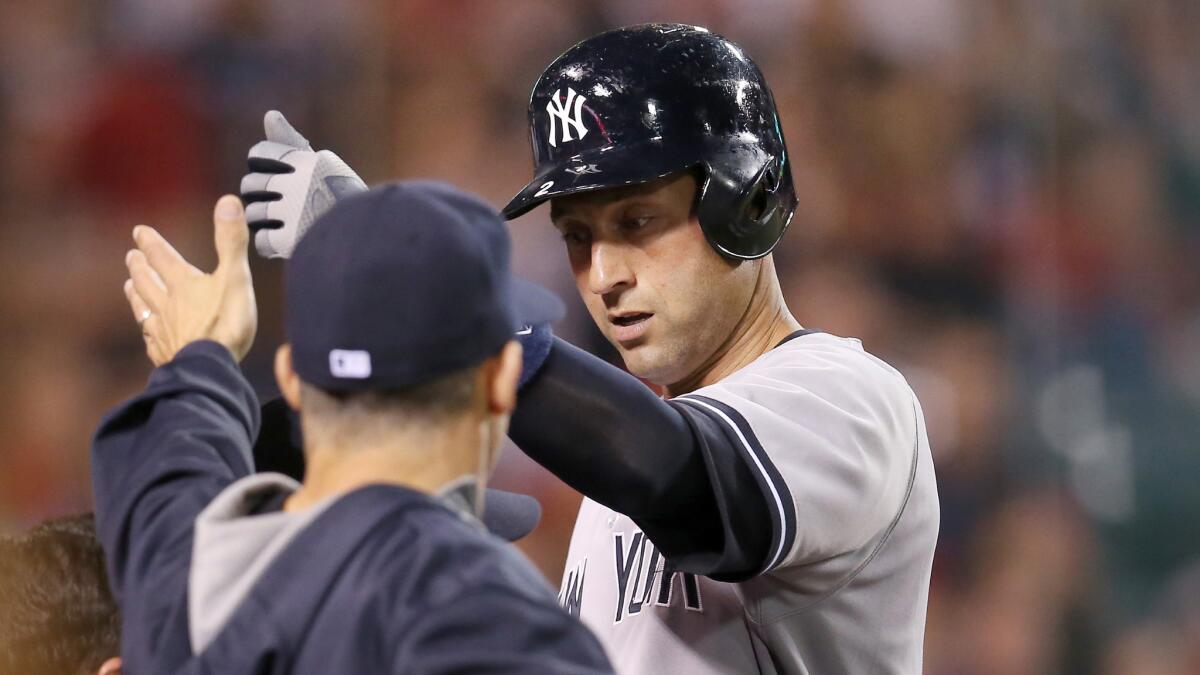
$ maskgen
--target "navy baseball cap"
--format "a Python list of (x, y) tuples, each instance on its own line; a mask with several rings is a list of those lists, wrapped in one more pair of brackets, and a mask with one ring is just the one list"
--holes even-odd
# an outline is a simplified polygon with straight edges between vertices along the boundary
[(553, 322), (563, 316), (563, 304), (548, 290), (510, 275), (510, 239), (502, 217), (483, 200), (442, 182), (401, 180), (341, 200), (315, 222), (297, 246), (286, 270), (286, 328), (295, 370), (303, 381), (328, 391), (343, 392), (395, 388), (419, 384), (480, 363), (493, 356), (522, 328)]

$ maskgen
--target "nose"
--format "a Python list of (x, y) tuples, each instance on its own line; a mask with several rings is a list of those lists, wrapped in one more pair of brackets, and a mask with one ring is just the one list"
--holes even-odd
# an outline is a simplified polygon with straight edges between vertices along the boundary
[(590, 291), (599, 295), (604, 295), (633, 286), (634, 276), (628, 264), (625, 252), (621, 246), (606, 241), (595, 241), (592, 246), (591, 259), (588, 282)]

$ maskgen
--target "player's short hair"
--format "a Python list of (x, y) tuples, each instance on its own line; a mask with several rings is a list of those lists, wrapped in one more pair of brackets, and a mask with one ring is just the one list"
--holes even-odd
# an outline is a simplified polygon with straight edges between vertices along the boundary
[(475, 395), (478, 365), (411, 386), (351, 392), (332, 392), (304, 383), (301, 395), (304, 416), (321, 422), (368, 432), (381, 426), (393, 429), (397, 426), (428, 426), (437, 424), (466, 411)]
[(93, 515), (87, 514), (44, 522), (23, 536), (0, 539), (0, 673), (20, 673), (24, 675), (92, 675), (107, 660), (120, 654), (120, 617), (106, 578), (104, 555), (96, 535)]

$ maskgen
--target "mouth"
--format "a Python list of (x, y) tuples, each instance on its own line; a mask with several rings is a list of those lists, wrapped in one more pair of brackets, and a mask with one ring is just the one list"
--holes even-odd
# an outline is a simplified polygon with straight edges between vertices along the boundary
[(610, 322), (618, 326), (631, 326), (651, 318), (652, 314), (643, 312), (635, 312), (614, 316), (610, 315)]
[(610, 315), (609, 319), (612, 329), (611, 333), (614, 340), (624, 346), (629, 346), (643, 337), (648, 329), (653, 313), (641, 312), (629, 312), (616, 315)]

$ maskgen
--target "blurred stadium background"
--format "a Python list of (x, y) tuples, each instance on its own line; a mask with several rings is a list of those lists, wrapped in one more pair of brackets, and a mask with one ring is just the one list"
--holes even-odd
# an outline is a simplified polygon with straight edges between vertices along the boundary
[[(611, 26), (655, 20), (700, 23), (742, 43), (761, 65), (778, 96), (802, 206), (777, 258), (790, 305), (803, 324), (854, 337), (904, 371), (923, 399), (937, 462), (943, 517), (927, 629), (926, 672), (934, 674), (1200, 674), (1200, 10), (1195, 0), (633, 0), (473, 2), (458, 0), (41, 0), (0, 3), (0, 530), (19, 530), (47, 517), (90, 509), (87, 448), (100, 412), (139, 388), (150, 370), (120, 289), (129, 229), (139, 222), (162, 228), (191, 259), (212, 263), (209, 211), (216, 195), (237, 190), (246, 151), (260, 137), (262, 112), (278, 107), (319, 147), (333, 148), (369, 181), (428, 175), (456, 182), (501, 205), (530, 175), (524, 106), (541, 67), (575, 41)], [(538, 495), (547, 510), (544, 523), (522, 547), (556, 585), (579, 497), (509, 448), (498, 483)], [(560, 246), (543, 209), (513, 223), (518, 270), (561, 291), (572, 307), (559, 332), (577, 343), (605, 352), (575, 294)], [(270, 355), (281, 338), (280, 266), (255, 262), (261, 317), (259, 340), (244, 366), (264, 396), (271, 396)]]

